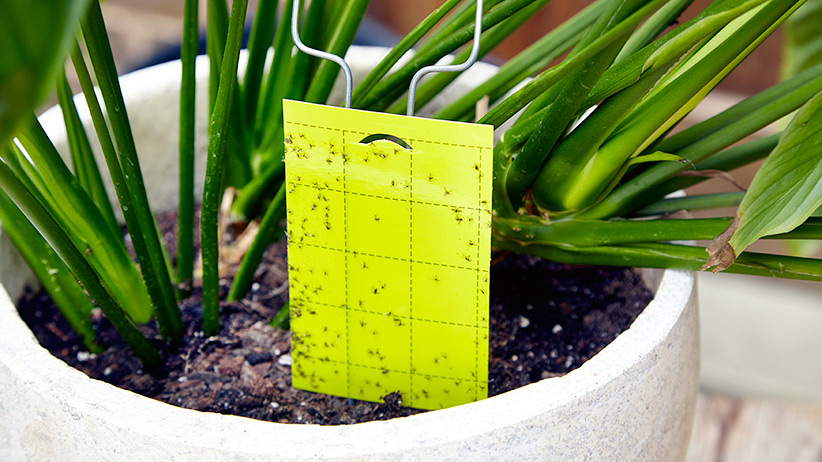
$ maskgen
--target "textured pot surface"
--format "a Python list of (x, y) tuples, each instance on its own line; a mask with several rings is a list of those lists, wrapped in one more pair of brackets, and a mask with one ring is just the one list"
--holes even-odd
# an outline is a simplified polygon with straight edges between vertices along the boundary
[[(0, 460), (176, 460), (354, 460), (371, 461), (428, 460), (569, 460), (660, 461), (684, 459), (693, 417), (699, 374), (698, 325), (693, 275), (676, 271), (647, 271), (646, 280), (657, 289), (655, 298), (627, 331), (581, 367), (562, 377), (550, 378), (480, 402), (394, 420), (343, 426), (323, 426), (279, 424), (176, 408), (91, 379), (55, 358), (39, 345), (18, 315), (13, 302), (34, 279), (6, 238), (0, 234), (0, 321), (5, 333), (0, 338)], [(176, 201), (179, 63), (169, 63), (123, 77), (124, 92), (153, 206), (161, 210), (173, 207)], [(374, 49), (357, 49), (359, 59), (349, 59), (357, 75), (374, 63), (382, 52)], [(44, 124), (59, 146), (64, 137), (57, 110), (43, 116)], [(205, 79), (200, 79), (199, 104), (205, 105)], [(475, 72), (482, 76), (494, 71), (491, 66), (480, 66)], [(205, 133), (205, 120), (197, 120), (200, 133)], [(204, 147), (202, 138), (198, 147), (202, 161)]]

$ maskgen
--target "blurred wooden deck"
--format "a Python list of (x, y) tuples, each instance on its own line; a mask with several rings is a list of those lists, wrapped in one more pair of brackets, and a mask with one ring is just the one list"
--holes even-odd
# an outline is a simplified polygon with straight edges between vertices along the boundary
[(822, 406), (780, 404), (772, 401), (759, 401), (702, 393), (699, 398), (693, 431), (686, 461), (692, 462), (822, 462)]

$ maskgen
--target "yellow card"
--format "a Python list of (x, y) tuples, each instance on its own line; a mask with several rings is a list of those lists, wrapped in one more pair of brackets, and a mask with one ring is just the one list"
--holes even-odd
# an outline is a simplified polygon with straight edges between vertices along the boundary
[(284, 102), (288, 253), (292, 340), (292, 383), (296, 388), (376, 402), (388, 393), (399, 392), (404, 406), (426, 409), (439, 409), (486, 398), (488, 373), (488, 323), (493, 131), (491, 126), (401, 116), (289, 101)]

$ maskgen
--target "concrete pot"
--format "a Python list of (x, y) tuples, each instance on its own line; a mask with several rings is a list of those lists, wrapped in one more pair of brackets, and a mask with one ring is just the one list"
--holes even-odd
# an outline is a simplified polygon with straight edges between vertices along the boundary
[[(13, 302), (34, 279), (4, 236), (0, 235), (0, 368), (0, 460), (286, 460), (431, 461), (454, 460), (579, 460), (650, 461), (683, 460), (692, 424), (699, 376), (698, 323), (693, 275), (678, 271), (649, 271), (644, 274), (657, 295), (629, 329), (583, 366), (563, 377), (550, 378), (480, 402), (388, 421), (339, 426), (277, 424), (177, 408), (91, 379), (55, 358), (39, 345), (18, 315)], [(123, 77), (124, 92), (153, 206), (166, 210), (176, 205), (176, 130), (179, 63), (168, 63)], [(359, 49), (350, 61), (359, 75), (379, 58), (381, 50)], [(56, 109), (43, 116), (44, 123), (58, 146), (66, 143)], [(491, 66), (479, 66), (475, 72), (480, 76), (493, 72)], [(198, 129), (204, 134), (205, 120), (198, 120)], [(204, 142), (200, 139), (198, 146), (202, 157)]]

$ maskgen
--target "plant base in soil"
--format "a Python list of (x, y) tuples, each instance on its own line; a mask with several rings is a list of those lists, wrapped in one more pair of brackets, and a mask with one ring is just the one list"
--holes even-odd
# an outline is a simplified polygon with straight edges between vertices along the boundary
[[(166, 368), (148, 375), (101, 314), (93, 318), (99, 341), (109, 348), (102, 354), (88, 354), (46, 294), (27, 292), (18, 303), (20, 312), (42, 345), (57, 357), (91, 377), (179, 407), (285, 423), (346, 424), (405, 416), (425, 411), (401, 407), (401, 396), (395, 393), (385, 397), (383, 403), (372, 403), (308, 392), (291, 388), (290, 332), (271, 327), (268, 322), (287, 299), (286, 246), (282, 241), (268, 249), (251, 292), (242, 302), (224, 303), (221, 335), (205, 338), (201, 332), (201, 307), (198, 287), (192, 296), (181, 303), (187, 332), (180, 346), (168, 347), (157, 340), (167, 358)], [(509, 254), (491, 269), (489, 397), (550, 377), (560, 376), (580, 366), (628, 328), (652, 297), (637, 272), (629, 269), (559, 265), (529, 256)], [(173, 248), (175, 215), (157, 217), (167, 241)], [(143, 328), (152, 338), (159, 339), (154, 323)], [(222, 289), (226, 292), (231, 280), (221, 280)]]

